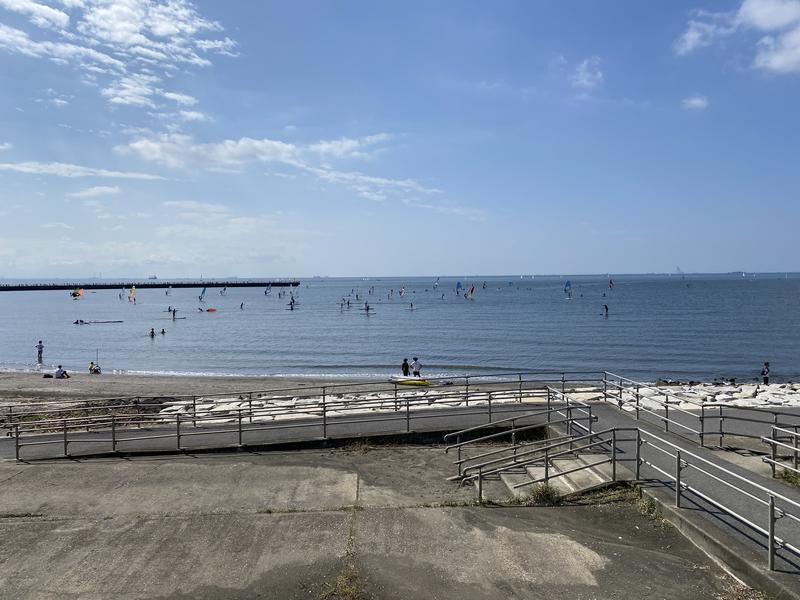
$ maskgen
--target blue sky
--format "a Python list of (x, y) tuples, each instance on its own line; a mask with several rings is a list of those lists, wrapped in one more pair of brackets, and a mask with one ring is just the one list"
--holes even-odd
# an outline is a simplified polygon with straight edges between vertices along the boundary
[(800, 213), (797, 144), (800, 71), (800, 0), (746, 0), (742, 2), (281, 2), (191, 2), (180, 0), (0, 0), (0, 276), (259, 276), (671, 272), (676, 271), (798, 271), (796, 243)]

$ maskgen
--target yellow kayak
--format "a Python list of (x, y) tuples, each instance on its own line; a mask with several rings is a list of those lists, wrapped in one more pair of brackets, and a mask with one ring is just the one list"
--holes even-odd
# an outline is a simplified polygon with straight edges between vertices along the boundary
[(411, 378), (407, 379), (393, 379), (392, 381), (400, 385), (423, 386), (428, 386), (430, 385), (429, 381), (425, 379), (415, 378)]

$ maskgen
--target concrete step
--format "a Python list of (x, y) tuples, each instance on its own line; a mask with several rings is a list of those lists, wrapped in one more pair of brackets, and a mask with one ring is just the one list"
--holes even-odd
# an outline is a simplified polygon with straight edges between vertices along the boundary
[(520, 483), (532, 481), (531, 480), (527, 473), (501, 473), (500, 478), (513, 498), (523, 498), (530, 492), (530, 486), (515, 489), (513, 486)]
[[(571, 493), (574, 491), (568, 483), (561, 478), (558, 478), (549, 480), (550, 485), (556, 488), (563, 495)], [(531, 480), (537, 480), (543, 478), (545, 475), (545, 470), (544, 466), (530, 466), (526, 468), (528, 476)], [(553, 475), (555, 471), (551, 467), (549, 475)], [(520, 488), (524, 490), (526, 488)]]
[[(508, 485), (504, 481), (501, 477), (494, 479), (484, 479), (482, 485), (482, 500), (497, 503), (505, 503), (515, 498), (514, 494)], [(474, 480), (473, 484), (477, 490), (478, 483)]]
[[(610, 459), (610, 455), (598, 453), (581, 453), (576, 457), (586, 465), (595, 465), (589, 468), (596, 473), (603, 481), (608, 482), (612, 481), (613, 470), (610, 462), (599, 464), (595, 464), (601, 461)], [(626, 466), (624, 466), (618, 461), (617, 466), (616, 481), (629, 481), (634, 479), (634, 472)]]
[(559, 458), (551, 460), (551, 463), (555, 474), (568, 472), (574, 469), (582, 469), (562, 476), (558, 479), (563, 479), (574, 492), (588, 490), (603, 484), (606, 482), (601, 475), (592, 469), (585, 468), (586, 463), (577, 458)]

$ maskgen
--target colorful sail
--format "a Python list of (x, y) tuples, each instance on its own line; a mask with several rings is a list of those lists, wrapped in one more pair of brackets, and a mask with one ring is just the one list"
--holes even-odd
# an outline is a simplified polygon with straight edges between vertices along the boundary
[(199, 295), (199, 300), (202, 302), (206, 293), (207, 288), (204, 287), (201, 292), (200, 297)]
[(135, 286), (131, 286), (128, 296), (128, 300), (132, 303), (135, 302)]
[(71, 294), (72, 298), (77, 299), (83, 296), (84, 294), (84, 289), (82, 288), (77, 288), (71, 292)]

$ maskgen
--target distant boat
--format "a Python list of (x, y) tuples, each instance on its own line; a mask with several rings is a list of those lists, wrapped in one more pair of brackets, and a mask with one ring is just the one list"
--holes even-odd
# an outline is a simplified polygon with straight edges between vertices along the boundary
[(149, 280), (156, 280), (158, 279), (156, 275), (153, 275), (148, 277)]

